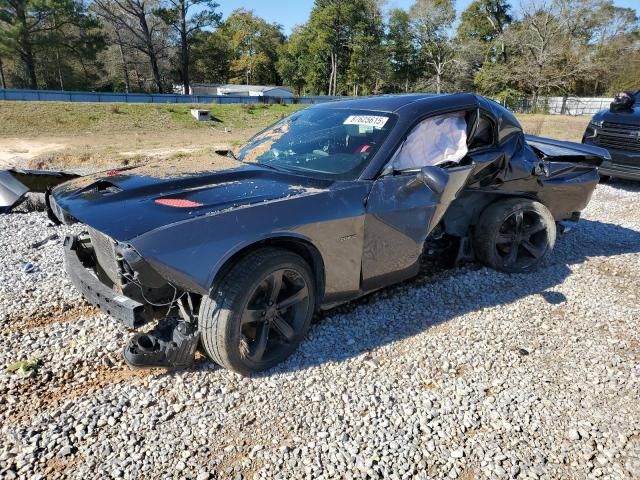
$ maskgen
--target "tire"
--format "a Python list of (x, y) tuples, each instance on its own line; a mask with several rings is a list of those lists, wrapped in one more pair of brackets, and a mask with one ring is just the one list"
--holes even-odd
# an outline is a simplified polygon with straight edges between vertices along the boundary
[(246, 376), (270, 368), (284, 360), (294, 352), (308, 331), (315, 308), (315, 286), (312, 272), (308, 264), (299, 256), (286, 250), (268, 247), (255, 251), (240, 259), (201, 302), (198, 319), (202, 345), (209, 358), (223, 367)]
[(555, 246), (556, 236), (556, 226), (554, 218), (545, 206), (538, 202), (522, 198), (512, 198), (493, 203), (483, 211), (476, 227), (473, 241), (475, 253), (478, 260), (494, 269), (510, 273), (518, 273), (535, 270), (544, 263)]
[(599, 183), (606, 184), (606, 183), (610, 183), (612, 179), (612, 177), (607, 175), (600, 175), (600, 178)]

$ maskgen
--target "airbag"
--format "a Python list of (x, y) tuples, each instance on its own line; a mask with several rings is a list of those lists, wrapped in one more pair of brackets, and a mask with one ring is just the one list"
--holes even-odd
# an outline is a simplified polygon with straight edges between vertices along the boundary
[(463, 112), (436, 116), (422, 121), (409, 135), (394, 163), (394, 170), (399, 171), (419, 169), (426, 166), (433, 166), (451, 162), (457, 163), (468, 154), (467, 139), (467, 127)]

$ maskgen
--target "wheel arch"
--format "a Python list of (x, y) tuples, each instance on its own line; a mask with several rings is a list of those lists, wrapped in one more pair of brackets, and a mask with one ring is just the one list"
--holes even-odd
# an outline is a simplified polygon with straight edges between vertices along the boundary
[(480, 217), (485, 210), (499, 201), (518, 198), (531, 200), (539, 202), (548, 207), (537, 195), (524, 192), (503, 192), (502, 193), (473, 191), (473, 190), (455, 200), (445, 214), (443, 218), (444, 229), (446, 233), (454, 236), (461, 237), (467, 236), (477, 223)]
[(265, 238), (246, 245), (242, 245), (231, 251), (218, 263), (211, 275), (210, 288), (214, 288), (224, 276), (240, 259), (257, 250), (267, 247), (276, 247), (297, 254), (307, 262), (313, 273), (315, 282), (317, 303), (316, 308), (321, 304), (324, 296), (325, 288), (325, 265), (322, 255), (317, 247), (308, 239), (304, 237), (291, 234), (275, 236)]

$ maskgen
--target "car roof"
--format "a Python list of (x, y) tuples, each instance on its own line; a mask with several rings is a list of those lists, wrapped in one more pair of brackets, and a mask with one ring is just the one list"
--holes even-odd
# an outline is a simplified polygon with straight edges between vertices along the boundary
[(423, 101), (427, 103), (435, 103), (447, 96), (452, 101), (458, 97), (464, 97), (468, 98), (471, 94), (435, 94), (418, 93), (414, 94), (399, 94), (383, 95), (367, 97), (353, 98), (345, 100), (338, 100), (315, 105), (311, 108), (324, 109), (357, 109), (377, 111), (390, 113), (395, 112), (404, 107), (412, 103)]

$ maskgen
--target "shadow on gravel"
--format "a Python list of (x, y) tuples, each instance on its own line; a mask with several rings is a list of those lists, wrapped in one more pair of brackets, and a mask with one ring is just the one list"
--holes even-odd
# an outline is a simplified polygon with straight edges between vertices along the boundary
[(636, 181), (623, 179), (612, 179), (604, 184), (613, 188), (629, 192), (633, 192), (637, 193), (640, 192), (640, 181)]
[(617, 225), (583, 219), (572, 231), (558, 239), (555, 252), (545, 268), (526, 274), (506, 274), (472, 265), (433, 274), (426, 273), (411, 281), (384, 289), (354, 302), (321, 314), (319, 320), (299, 349), (289, 360), (258, 377), (300, 370), (330, 362), (342, 362), (388, 344), (420, 333), (434, 326), (470, 312), (511, 303), (531, 295), (540, 295), (539, 301), (559, 304), (572, 301), (563, 294), (552, 290), (569, 276), (573, 267), (593, 257), (607, 257), (640, 252), (640, 232)]

